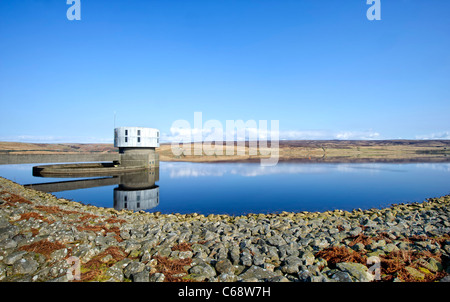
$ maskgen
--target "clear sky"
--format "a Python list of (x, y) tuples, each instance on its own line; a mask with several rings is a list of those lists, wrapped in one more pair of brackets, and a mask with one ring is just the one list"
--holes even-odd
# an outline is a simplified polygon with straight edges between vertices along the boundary
[(81, 20), (68, 21), (66, 13), (70, 6), (63, 0), (0, 0), (0, 141), (49, 142), (113, 142), (114, 112), (116, 112), (116, 126), (138, 126), (160, 128), (163, 138), (170, 140), (172, 122), (181, 119), (194, 123), (194, 112), (202, 112), (203, 121), (214, 119), (225, 124), (226, 120), (279, 120), (281, 139), (325, 139), (344, 138), (403, 139), (450, 138), (450, 0), (381, 0), (381, 20), (368, 21), (366, 13), (370, 6), (361, 0), (81, 0)]

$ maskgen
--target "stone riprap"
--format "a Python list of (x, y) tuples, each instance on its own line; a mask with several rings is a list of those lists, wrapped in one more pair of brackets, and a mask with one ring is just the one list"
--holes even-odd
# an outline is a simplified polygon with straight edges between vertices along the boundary
[(251, 214), (243, 216), (184, 214), (168, 214), (135, 212), (90, 206), (26, 188), (0, 177), (0, 280), (4, 282), (27, 281), (81, 281), (148, 282), (203, 281), (217, 282), (252, 281), (283, 282), (428, 281), (448, 281), (450, 246), (450, 197), (446, 196), (417, 203), (394, 205), (388, 208), (363, 210), (266, 214)]

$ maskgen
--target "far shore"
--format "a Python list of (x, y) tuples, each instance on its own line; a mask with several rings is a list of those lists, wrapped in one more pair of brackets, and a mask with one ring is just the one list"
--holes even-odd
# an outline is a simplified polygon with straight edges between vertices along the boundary
[[(371, 162), (394, 163), (429, 162), (450, 162), (450, 140), (299, 140), (295, 141), (279, 141), (278, 162), (317, 163), (356, 163)], [(57, 160), (51, 155), (67, 157), (54, 162), (59, 162), (67, 160), (82, 161), (84, 156), (93, 161), (111, 161), (115, 159), (119, 151), (111, 144), (39, 144), (8, 142), (0, 142), (0, 164), (20, 163), (22, 156), (24, 162), (32, 162), (34, 156), (43, 156), (40, 162), (45, 162), (49, 160)], [(175, 148), (180, 155), (174, 155), (171, 143), (163, 143), (156, 150), (161, 161), (204, 162), (260, 162), (261, 159), (270, 157), (275, 151), (271, 146), (252, 150), (252, 142), (234, 142), (234, 152), (226, 153), (225, 146), (217, 147), (213, 143), (205, 142), (205, 145), (215, 149), (214, 155), (206, 155), (204, 146), (200, 156), (195, 143), (185, 144)]]

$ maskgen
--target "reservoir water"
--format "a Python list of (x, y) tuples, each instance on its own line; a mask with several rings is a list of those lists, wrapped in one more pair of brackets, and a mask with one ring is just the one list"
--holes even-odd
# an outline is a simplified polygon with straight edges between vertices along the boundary
[(283, 211), (322, 211), (338, 209), (344, 210), (378, 208), (405, 202), (419, 202), (431, 197), (437, 197), (450, 194), (450, 163), (412, 163), (408, 164), (352, 163), (332, 164), (320, 163), (309, 164), (301, 163), (281, 163), (272, 167), (263, 167), (258, 163), (206, 163), (160, 162), (160, 168), (149, 175), (134, 175), (116, 178), (84, 178), (80, 183), (80, 178), (50, 178), (36, 177), (32, 175), (32, 168), (35, 164), (0, 165), (0, 175), (23, 185), (48, 183), (52, 184), (42, 188), (58, 197), (103, 207), (123, 208), (153, 212), (170, 213), (230, 214), (237, 215), (252, 213), (275, 213)]

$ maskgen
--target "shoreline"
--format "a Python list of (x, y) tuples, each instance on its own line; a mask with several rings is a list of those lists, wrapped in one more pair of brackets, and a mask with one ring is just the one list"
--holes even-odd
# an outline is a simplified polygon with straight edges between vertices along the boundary
[(0, 282), (32, 281), (69, 281), (74, 261), (80, 263), (80, 281), (147, 282), (233, 282), (237, 281), (278, 282), (337, 282), (450, 281), (450, 195), (429, 199), (423, 202), (393, 205), (387, 208), (349, 211), (336, 210), (321, 212), (284, 212), (276, 214), (220, 215), (148, 213), (97, 207), (57, 198), (53, 195), (32, 190), (0, 177)]
[[(227, 156), (222, 142), (220, 147), (205, 141), (206, 147), (202, 147), (201, 155), (197, 155), (197, 147), (195, 142), (179, 145), (180, 155), (174, 156), (171, 143), (163, 143), (156, 149), (161, 161), (174, 162), (211, 162), (215, 163), (232, 162), (257, 162), (275, 155), (280, 162), (335, 163), (381, 162), (392, 163), (427, 162), (450, 162), (450, 140), (280, 140), (276, 152), (270, 147), (258, 147), (257, 155), (250, 155), (250, 148), (251, 142), (234, 142), (233, 153)], [(92, 161), (113, 161), (118, 159), (118, 150), (111, 144), (41, 144), (10, 142), (0, 142), (0, 164), (9, 164), (25, 162), (36, 163), (83, 161), (83, 157)], [(205, 151), (214, 145), (213, 155), (206, 155)]]

